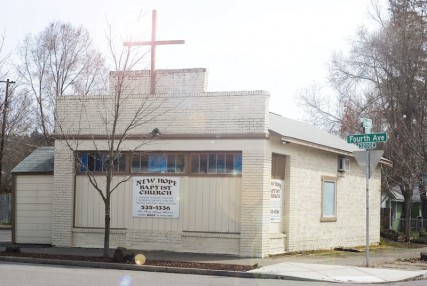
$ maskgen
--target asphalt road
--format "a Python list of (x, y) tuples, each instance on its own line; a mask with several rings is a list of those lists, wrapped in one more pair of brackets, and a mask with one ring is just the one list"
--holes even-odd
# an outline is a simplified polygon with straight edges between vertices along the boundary
[[(113, 270), (71, 267), (9, 263), (4, 263), (0, 262), (0, 269), (1, 285), (17, 286), (36, 286), (41, 285), (46, 286), (53, 285), (57, 286), (72, 285), (133, 286), (139, 285), (160, 286), (166, 285), (183, 286), (201, 286), (210, 285), (233, 286), (241, 285), (250, 286), (272, 286), (279, 285), (294, 286), (313, 285), (317, 286), (332, 285), (337, 286), (337, 283), (330, 283), (316, 282), (261, 279), (250, 279), (226, 277), (220, 277), (197, 275), (179, 274), (161, 273), (136, 271)], [(417, 286), (425, 285), (425, 281), (412, 281), (382, 284), (382, 285)], [(362, 284), (340, 284), (347, 285), (359, 286)]]

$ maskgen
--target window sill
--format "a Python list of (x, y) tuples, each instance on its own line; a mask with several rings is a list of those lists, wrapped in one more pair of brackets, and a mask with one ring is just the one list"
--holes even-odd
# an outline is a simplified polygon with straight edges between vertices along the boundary
[(335, 217), (321, 217), (320, 220), (322, 222), (336, 222), (337, 220), (337, 218)]
[(231, 233), (215, 232), (211, 232), (193, 231), (183, 231), (182, 233), (182, 237), (192, 237), (211, 238), (223, 238), (236, 239), (240, 239), (240, 233)]

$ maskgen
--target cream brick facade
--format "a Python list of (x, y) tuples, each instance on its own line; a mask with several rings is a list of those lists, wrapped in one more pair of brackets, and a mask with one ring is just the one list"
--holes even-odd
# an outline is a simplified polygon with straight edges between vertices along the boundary
[(72, 235), (71, 230), (73, 226), (74, 214), (74, 168), (74, 159), (72, 153), (69, 148), (63, 145), (60, 141), (56, 141), (55, 144), (55, 157), (54, 157), (55, 171), (58, 170), (59, 176), (54, 175), (53, 186), (52, 220), (52, 244), (58, 246), (72, 246)]
[[(295, 251), (323, 249), (327, 249), (339, 246), (346, 247), (363, 246), (366, 241), (366, 229), (365, 225), (366, 215), (366, 188), (364, 171), (358, 165), (354, 158), (350, 160), (350, 171), (344, 172), (337, 171), (337, 164), (338, 154), (336, 154), (294, 144), (290, 144), (283, 147), (278, 138), (270, 140), (271, 152), (287, 155), (287, 168), (285, 176), (285, 202), (284, 227), (286, 234), (286, 250), (290, 252)], [(321, 188), (322, 176), (336, 177), (337, 183), (337, 220), (333, 222), (327, 222), (321, 221)], [(379, 233), (380, 217), (380, 169), (378, 166), (370, 180), (370, 244), (379, 244), (380, 235)]]
[[(123, 184), (113, 198), (112, 238), (111, 247), (122, 246), (132, 248), (234, 254), (243, 256), (260, 257), (283, 252), (364, 245), (365, 239), (364, 174), (351, 159), (351, 171), (343, 173), (337, 172), (337, 160), (340, 153), (291, 143), (286, 145), (281, 144), (281, 136), (270, 130), (268, 106), (269, 102), (268, 91), (207, 92), (207, 74), (205, 69), (157, 71), (157, 95), (149, 95), (149, 72), (131, 72), (123, 98), (117, 134), (124, 134), (128, 124), (137, 113), (145, 123), (132, 128), (127, 134), (129, 138), (123, 145), (122, 150), (201, 152), (237, 151), (242, 153), (242, 176), (218, 178), (182, 176), (180, 190), (180, 217), (175, 219), (133, 218), (130, 210), (132, 206), (132, 183)], [(115, 94), (113, 90), (110, 96), (88, 97), (63, 97), (58, 100), (58, 119), (56, 133), (61, 139), (55, 141), (55, 161), (52, 228), (52, 244), (59, 246), (102, 247), (103, 207), (96, 194), (82, 175), (76, 175), (70, 145), (74, 151), (106, 150), (107, 146), (107, 135), (111, 134), (112, 100)], [(281, 232), (272, 232), (270, 227), (271, 167), (273, 153), (286, 155), (284, 203)], [(337, 220), (333, 222), (321, 222), (321, 176), (337, 177)], [(371, 180), (371, 243), (379, 243), (379, 217), (380, 179), (378, 169)], [(151, 140), (148, 134), (156, 127), (163, 133), (159, 139)], [(113, 84), (117, 74), (111, 73)]]

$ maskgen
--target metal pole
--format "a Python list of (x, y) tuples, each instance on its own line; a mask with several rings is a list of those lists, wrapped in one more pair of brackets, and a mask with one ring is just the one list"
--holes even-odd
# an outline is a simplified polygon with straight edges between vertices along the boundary
[(370, 150), (367, 150), (366, 153), (366, 267), (369, 267), (369, 188), (370, 168)]
[(157, 15), (156, 10), (152, 10), (152, 22), (151, 47), (151, 82), (150, 80), (151, 88), (150, 86), (151, 91), (151, 95), (154, 95), (156, 91), (156, 82), (155, 67), (156, 47), (156, 29)]

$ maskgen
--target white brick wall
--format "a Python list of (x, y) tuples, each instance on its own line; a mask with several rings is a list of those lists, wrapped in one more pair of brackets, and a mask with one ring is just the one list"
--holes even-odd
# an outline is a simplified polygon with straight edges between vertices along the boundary
[[(156, 94), (165, 94), (194, 93), (192, 94), (202, 93), (207, 91), (207, 81), (208, 73), (205, 68), (194, 68), (190, 69), (178, 69), (156, 70)], [(150, 88), (151, 84), (151, 70), (140, 70), (138, 71), (130, 71), (126, 72), (127, 83), (125, 85), (125, 93), (136, 94), (150, 94), (151, 90)], [(122, 73), (116, 72), (110, 72), (110, 86), (116, 79), (121, 77)]]
[[(337, 154), (300, 146), (295, 144), (283, 145), (278, 142), (273, 142), (272, 147), (273, 152), (281, 153), (287, 155), (287, 171), (285, 179), (285, 207), (284, 230), (286, 234), (286, 251), (293, 251), (325, 249), (339, 246), (348, 247), (361, 246), (365, 245), (366, 192), (364, 171), (358, 167), (355, 160), (351, 159), (351, 170), (340, 176), (337, 170)], [(321, 222), (321, 176), (337, 177), (337, 222)], [(379, 244), (380, 212), (380, 171), (378, 167), (370, 181), (370, 244)]]
[(264, 257), (269, 254), (270, 246), (270, 224), (271, 170), (271, 153), (268, 152), (268, 141), (264, 141), (264, 144), (260, 145), (260, 149), (244, 150), (243, 157), (241, 207), (241, 228), (240, 255), (244, 256), (259, 257)]
[(61, 143), (58, 139), (55, 143), (55, 153), (54, 162), (55, 168), (54, 172), (53, 189), (52, 223), (52, 244), (56, 246), (72, 246), (72, 233), (74, 209), (74, 163), (72, 153), (69, 148)]
[[(215, 92), (196, 94), (161, 94), (153, 97), (148, 95), (128, 95), (124, 96), (120, 113), (117, 134), (123, 133), (126, 128), (135, 116), (139, 116), (138, 125), (127, 134), (146, 135), (151, 132), (153, 128), (159, 128), (162, 134), (267, 134), (268, 130), (267, 124), (268, 116), (268, 110), (266, 106), (270, 94), (264, 91), (242, 91), (240, 92)], [(59, 136), (61, 133), (87, 135), (101, 135), (111, 131), (111, 124), (113, 117), (112, 102), (110, 97), (90, 97), (82, 98), (69, 96), (60, 98), (57, 102), (58, 118), (56, 132)]]

